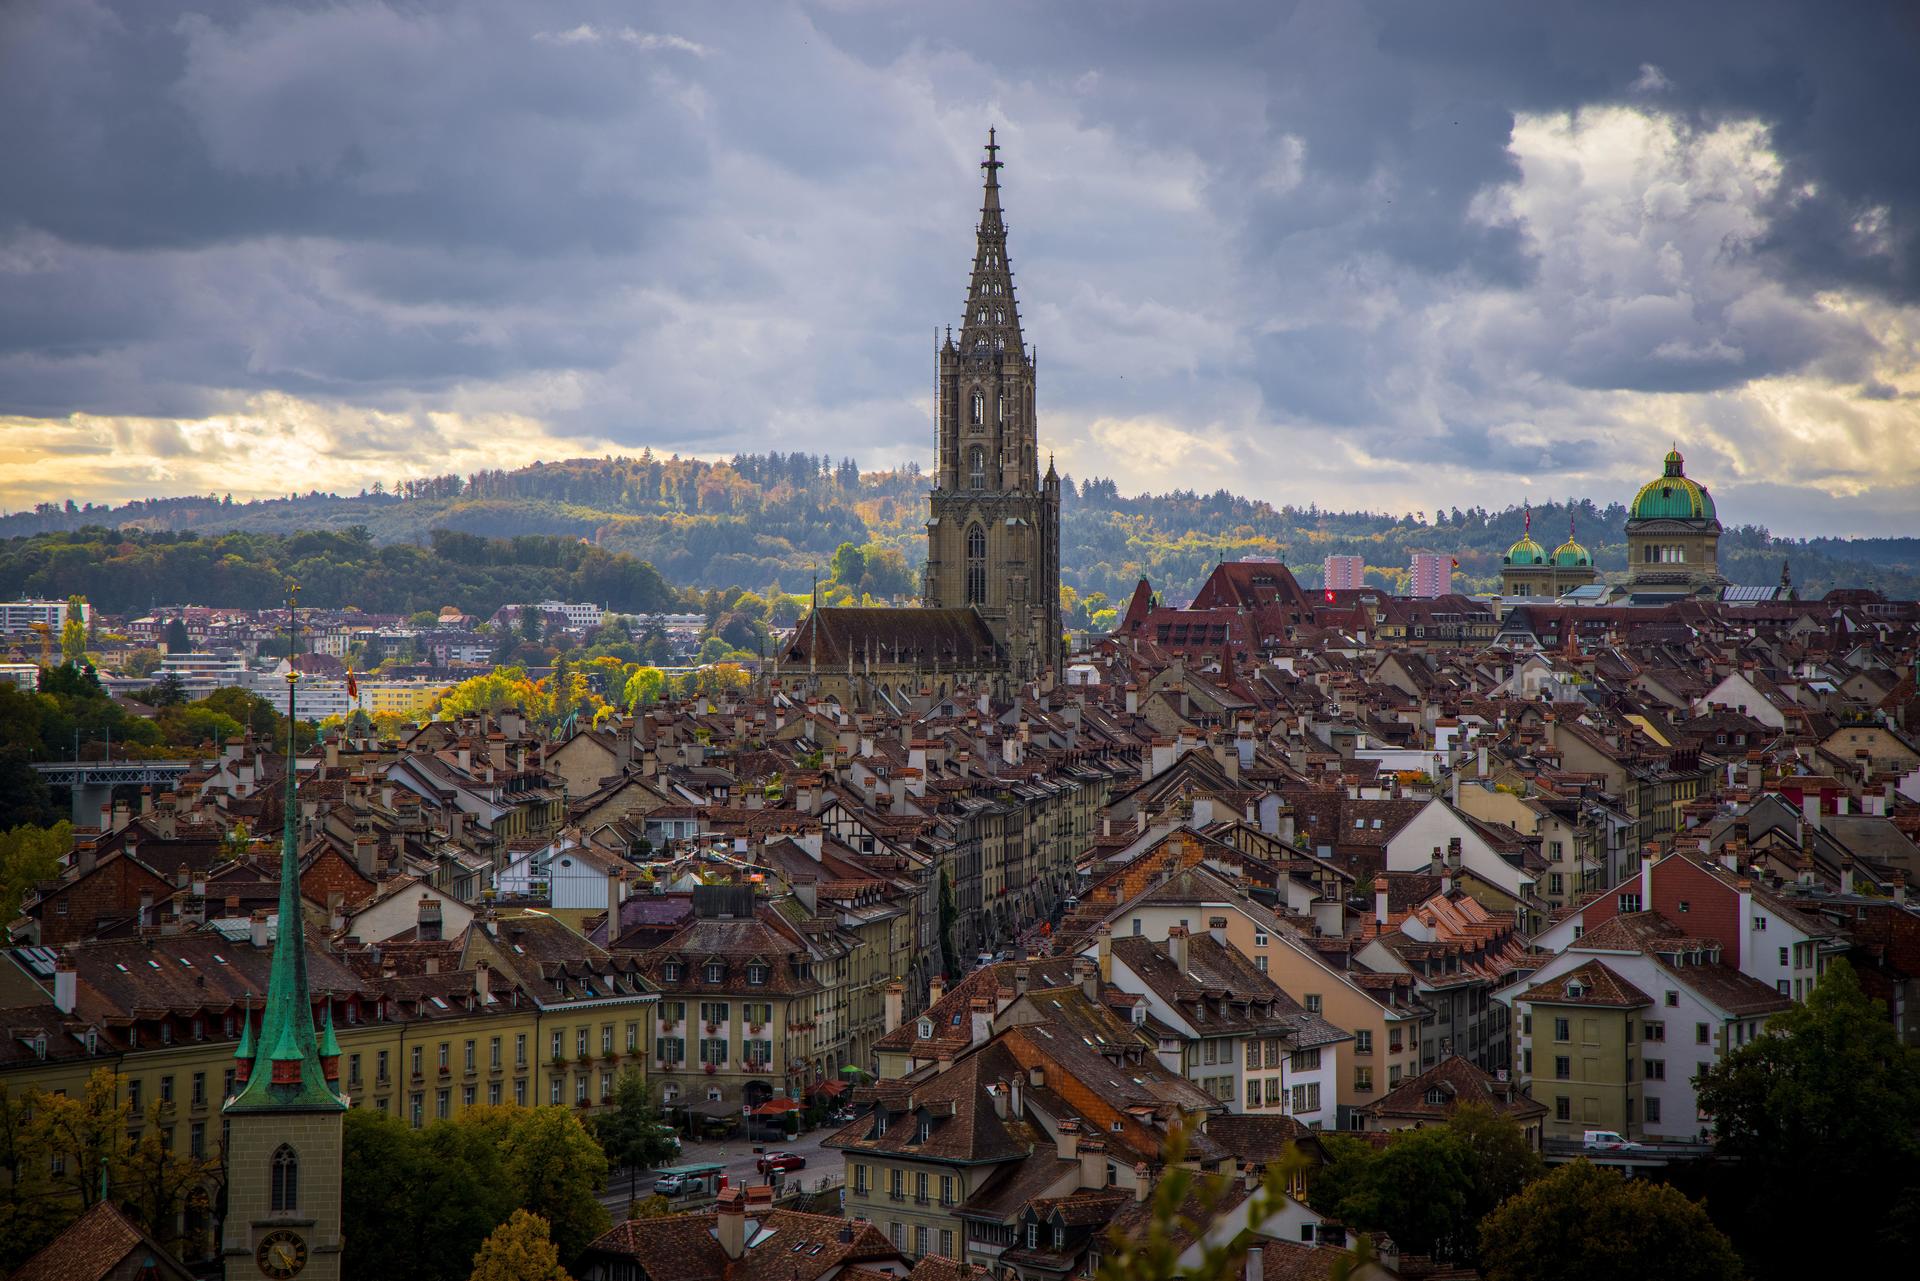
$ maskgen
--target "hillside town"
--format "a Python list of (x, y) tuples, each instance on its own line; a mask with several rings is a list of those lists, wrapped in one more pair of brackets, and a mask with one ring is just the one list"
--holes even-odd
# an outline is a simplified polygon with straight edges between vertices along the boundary
[[(45, 872), (19, 891), (0, 972), (0, 1076), (10, 1120), (101, 1096), (124, 1151), (185, 1176), (156, 1192), (106, 1188), (130, 1163), (57, 1138), (38, 1162), (44, 1243), (15, 1277), (72, 1276), (83, 1258), (143, 1276), (353, 1276), (356, 1135), (442, 1134), (555, 1110), (605, 1148), (590, 1231), (552, 1221), (573, 1274), (595, 1280), (986, 1281), (1199, 1274), (1230, 1252), (1234, 1277), (1476, 1277), (1476, 1218), (1444, 1229), (1328, 1189), (1470, 1125), (1505, 1137), (1530, 1175), (1502, 1193), (1611, 1170), (1644, 1182), (1713, 1163), (1727, 1121), (1701, 1090), (1848, 976), (1894, 1046), (1920, 1047), (1920, 605), (1866, 590), (1735, 589), (1716, 572), (1716, 508), (1675, 448), (1631, 503), (1629, 572), (1604, 582), (1573, 535), (1551, 553), (1526, 533), (1495, 596), (1303, 586), (1281, 561), (1223, 561), (1184, 605), (1141, 583), (1109, 629), (1068, 635), (1059, 616), (1058, 476), (1037, 449), (1033, 363), (1014, 304), (992, 138), (965, 322), (938, 350), (939, 440), (921, 604), (815, 606), (731, 682), (660, 689), (584, 718), (510, 704), (449, 708), (446, 690), (494, 663), (497, 634), (597, 629), (602, 605), (530, 601), (490, 619), (192, 608), (112, 621), (134, 646), (185, 639), (137, 677), (53, 663), (52, 639), (87, 620), (58, 601), (9, 606), (17, 698), (90, 680), (137, 718), (156, 683), (191, 703), (238, 686), (285, 717), (166, 756), (122, 746), (32, 764), (72, 816)], [(637, 1097), (668, 1153), (628, 1161), (613, 1141)], [(415, 656), (403, 671), (359, 681), (343, 656), (372, 639)], [(705, 618), (645, 618), (694, 672)], [(1114, 1261), (1143, 1240), (1165, 1251), (1158, 1265)]]

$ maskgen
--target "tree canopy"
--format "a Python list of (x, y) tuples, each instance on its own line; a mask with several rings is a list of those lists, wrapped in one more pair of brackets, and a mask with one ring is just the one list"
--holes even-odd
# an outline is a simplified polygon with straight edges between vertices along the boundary
[[(1716, 1164), (1708, 1202), (1733, 1234), (1754, 1274), (1762, 1278), (1817, 1275), (1833, 1258), (1832, 1231), (1844, 1231), (1847, 1253), (1864, 1267), (1897, 1267), (1909, 1260), (1918, 1229), (1913, 1210), (1920, 1207), (1920, 1050), (1901, 1043), (1881, 1004), (1865, 996), (1853, 968), (1843, 960), (1832, 963), (1803, 1003), (1772, 1018), (1766, 1034), (1736, 1048), (1702, 1073), (1697, 1091), (1701, 1110), (1712, 1118), (1718, 1151), (1730, 1160)], [(1823, 1224), (1823, 1232), (1783, 1232), (1780, 1225), (1791, 1222)]]
[(1630, 1179), (1581, 1159), (1559, 1167), (1498, 1207), (1481, 1225), (1480, 1266), (1487, 1281), (1618, 1281), (1735, 1281), (1741, 1275), (1740, 1260), (1725, 1235), (1711, 1222), (1704, 1208), (1673, 1187), (1642, 1178)]

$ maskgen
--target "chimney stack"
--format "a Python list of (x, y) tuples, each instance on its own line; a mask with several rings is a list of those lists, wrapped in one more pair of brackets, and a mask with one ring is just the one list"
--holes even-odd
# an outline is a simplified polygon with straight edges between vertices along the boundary
[(898, 981), (888, 983), (884, 997), (884, 1018), (883, 1033), (891, 1033), (899, 1027), (903, 1018), (904, 985)]
[(442, 912), (441, 903), (429, 893), (422, 892), (417, 907), (417, 925), (416, 936), (419, 941), (440, 941), (442, 937)]
[(1076, 979), (1086, 999), (1097, 1006), (1100, 998), (1100, 980), (1097, 962), (1091, 958), (1077, 957), (1073, 964)]
[(1189, 964), (1189, 943), (1188, 930), (1185, 926), (1173, 925), (1168, 928), (1167, 935), (1168, 954), (1179, 973), (1186, 974)]
[(77, 1005), (77, 973), (71, 956), (64, 951), (57, 957), (55, 965), (53, 998), (57, 1009), (63, 1014), (73, 1014)]
[(257, 909), (252, 912), (249, 925), (250, 943), (256, 949), (265, 950), (269, 945), (268, 922), (268, 912), (264, 909)]
[(728, 1188), (721, 1191), (716, 1210), (716, 1239), (728, 1260), (739, 1260), (745, 1255), (745, 1201), (743, 1189)]
[(1373, 886), (1375, 903), (1374, 914), (1377, 926), (1383, 931), (1388, 927), (1390, 917), (1389, 896), (1389, 883), (1384, 875), (1379, 875), (1374, 878)]
[(1244, 1281), (1264, 1281), (1264, 1250), (1259, 1244), (1252, 1244), (1246, 1251)]

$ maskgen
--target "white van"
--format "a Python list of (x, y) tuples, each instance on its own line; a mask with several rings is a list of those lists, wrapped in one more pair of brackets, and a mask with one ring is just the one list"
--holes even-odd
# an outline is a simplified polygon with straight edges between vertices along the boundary
[(1584, 1132), (1583, 1149), (1593, 1151), (1621, 1151), (1631, 1149), (1637, 1146), (1617, 1132), (1604, 1130), (1588, 1130)]

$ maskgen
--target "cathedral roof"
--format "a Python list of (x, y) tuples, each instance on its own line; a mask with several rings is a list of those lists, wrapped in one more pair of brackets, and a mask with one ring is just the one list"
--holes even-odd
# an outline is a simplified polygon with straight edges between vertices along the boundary
[(800, 622), (782, 660), (789, 663), (811, 663), (823, 667), (907, 665), (930, 669), (937, 664), (948, 667), (971, 667), (996, 661), (997, 651), (993, 634), (977, 610), (970, 607), (922, 608), (857, 607), (820, 607)]

